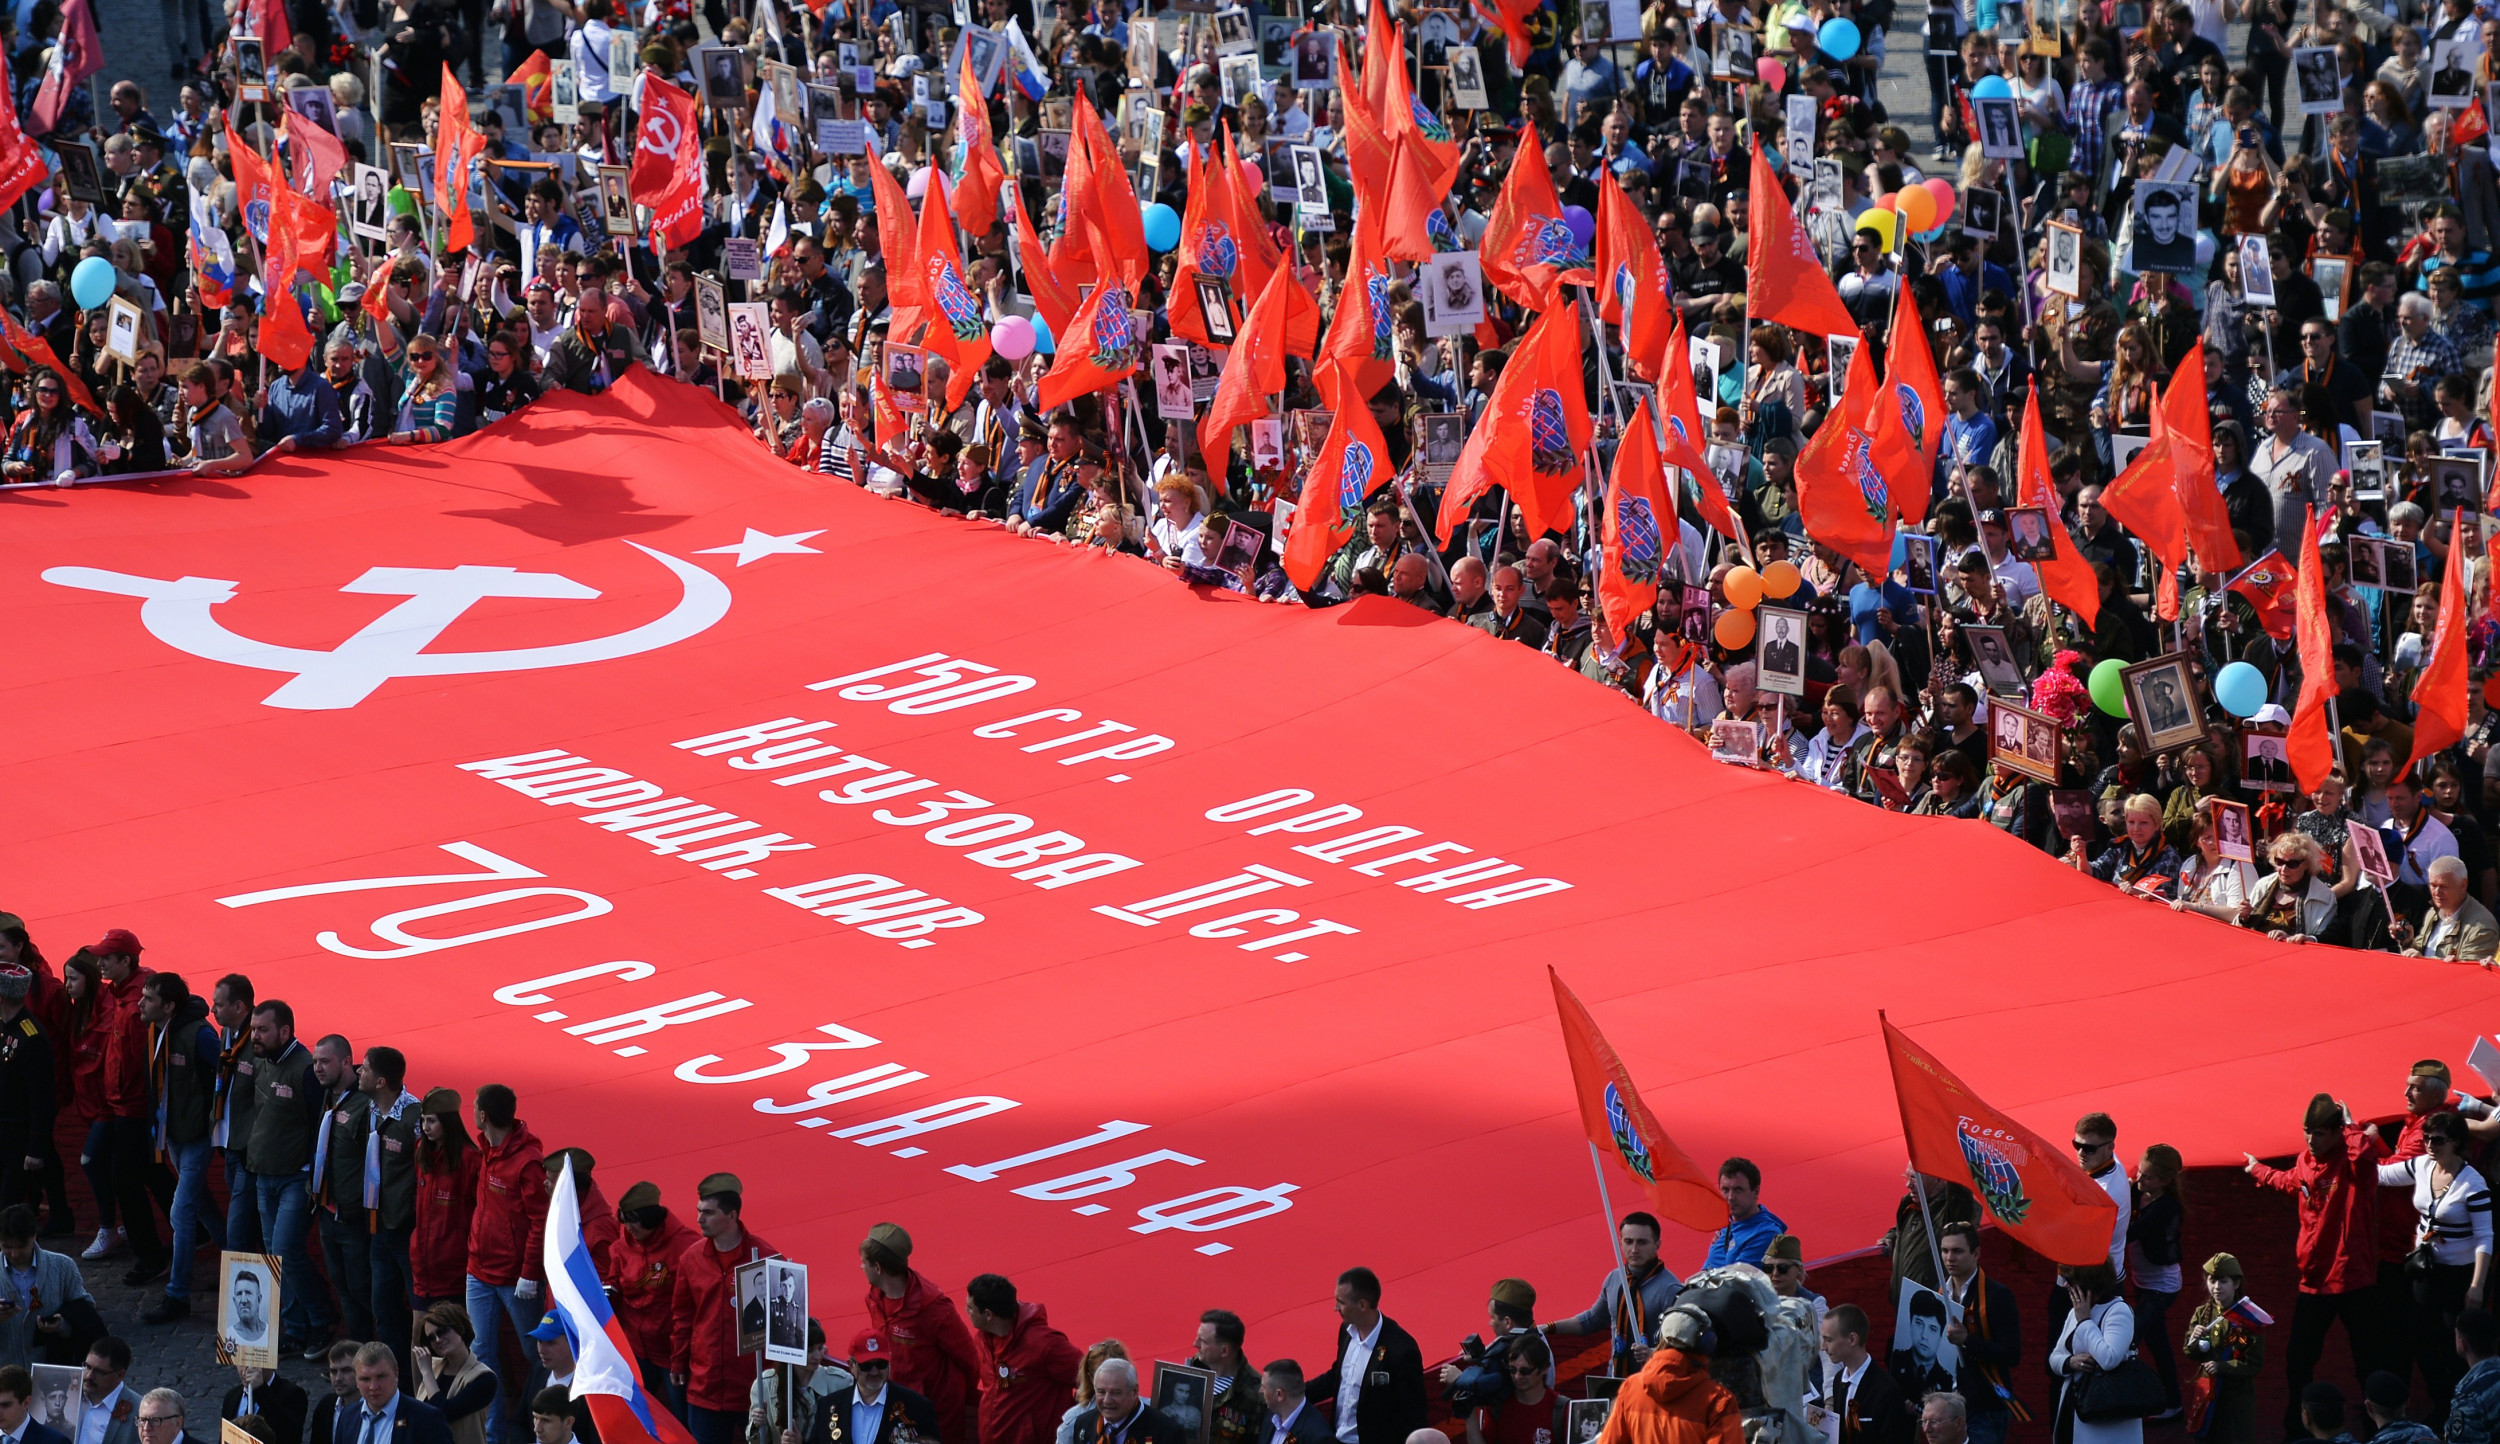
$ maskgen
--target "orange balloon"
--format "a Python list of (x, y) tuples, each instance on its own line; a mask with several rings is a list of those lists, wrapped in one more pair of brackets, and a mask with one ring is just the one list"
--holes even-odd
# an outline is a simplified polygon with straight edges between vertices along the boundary
[(1720, 646), (1730, 651), (1741, 649), (1751, 643), (1756, 633), (1756, 619), (1749, 610), (1729, 610), (1721, 613), (1714, 625), (1714, 635)]
[(1913, 234), (1923, 233), (1935, 226), (1937, 205), (1933, 194), (1920, 187), (1908, 187), (1897, 193), (1895, 205), (1908, 229)]
[(1749, 611), (1761, 601), (1764, 591), (1762, 576), (1750, 567), (1740, 565), (1732, 569), (1723, 579), (1722, 588), (1726, 601), (1731, 607)]
[(1798, 568), (1792, 563), (1784, 559), (1775, 561), (1763, 569), (1761, 575), (1764, 595), (1773, 600), (1785, 600), (1796, 592), (1803, 580)]

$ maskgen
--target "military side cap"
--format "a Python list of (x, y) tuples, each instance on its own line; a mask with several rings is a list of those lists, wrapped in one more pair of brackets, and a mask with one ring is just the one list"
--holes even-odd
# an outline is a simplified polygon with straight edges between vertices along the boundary
[(656, 1184), (648, 1181), (639, 1181), (625, 1192), (619, 1206), (621, 1213), (659, 1206), (661, 1201), (660, 1190)]
[(726, 1172), (717, 1172), (701, 1180), (696, 1189), (697, 1199), (707, 1198), (720, 1194), (743, 1194), (744, 1190), (741, 1182), (736, 1175)]
[(912, 1251), (913, 1245), (909, 1234), (901, 1226), (890, 1223), (879, 1223), (870, 1229), (867, 1236), (869, 1241), (881, 1245), (900, 1258), (908, 1259)]

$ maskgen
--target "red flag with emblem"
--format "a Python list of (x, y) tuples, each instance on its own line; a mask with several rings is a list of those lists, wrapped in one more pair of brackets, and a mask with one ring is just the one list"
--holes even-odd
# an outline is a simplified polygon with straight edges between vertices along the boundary
[[(533, 124), (545, 124), (553, 119), (553, 73), (550, 58), (542, 51), (532, 50), (526, 59), (507, 76), (508, 81), (522, 86), (525, 118)], [(637, 144), (636, 153), (639, 158), (641, 147)]]
[(1208, 412), (1199, 421), (1196, 436), (1214, 474), (1220, 476), (1229, 459), (1232, 432), (1237, 425), (1268, 416), (1270, 396), (1285, 389), (1287, 291), (1300, 289), (1288, 271), (1277, 269), (1251, 306), (1239, 329)]
[[(1906, 443), (1919, 457), (1918, 479), (1895, 488), (1898, 513), (1914, 524), (1924, 519), (1943, 442), (1947, 413), (1930, 342), (1910, 286), (1896, 286), (1896, 306), (1889, 335), (1884, 389), (1899, 405)], [(1984, 463), (1987, 458), (1969, 458)]]
[(2087, 628), (2096, 625), (2099, 601), (2098, 577), (2061, 521), (2061, 505), (2049, 473), (2048, 452), (2041, 420), (2035, 381), (2027, 401), (2019, 451), (2018, 506), (2043, 508), (2048, 518), (2050, 536), (2055, 555), (2051, 560), (2033, 563), (2042, 588), (2051, 600), (2078, 614)]
[[(1709, 1175), (1666, 1134), (1637, 1092), (1625, 1064), (1606, 1039), (1583, 1003), (1549, 964), (1549, 973), (1583, 1131), (1595, 1154), (1615, 1160), (1642, 1186), (1646, 1201), (1657, 1214), (1699, 1232), (1715, 1231), (1728, 1223), (1728, 1206)], [(1640, 1326), (1644, 1338), (1657, 1321), (1645, 1319)]]
[(1870, 418), (1884, 398), (1865, 347), (1853, 353), (1841, 403), (1796, 458), (1794, 467), (1800, 518), (1810, 536), (1858, 564), (1871, 579), (1889, 575), (1895, 517), (1881, 461), (1876, 425)]
[[(61, 114), (79, 87), (104, 68), (105, 58), (91, 0), (63, 0), (59, 7), (58, 24), (51, 60), (29, 107), (28, 118), (36, 134), (49, 134), (58, 128)], [(268, 53), (274, 56), (278, 48), (272, 47)]]
[(1932, 1177), (1966, 1182), (2012, 1239), (2058, 1263), (2080, 1265), (2107, 1262), (2118, 1213), (2111, 1197), (2067, 1152), (1977, 1096), (1966, 1084), (1878, 1013), (1912, 1167)]
[(2465, 580), (2464, 511), (2455, 511), (2443, 575), (2437, 623), (2428, 658), (2411, 694), (2415, 707), (2411, 753), (2403, 769), (2409, 774), (2415, 764), (2462, 740), (2469, 720), (2467, 689), (2467, 594)]
[(2173, 467), (2174, 487), (2180, 503), (2187, 544), (2195, 551), (2200, 571), (2227, 574), (2240, 566), (2243, 560), (2229, 520), (2226, 504), (2216, 481), (2211, 445), (2210, 416), (2203, 346), (2200, 337), (2173, 372), (2159, 403)]
[[(2102, 490), (2102, 508), (2152, 551), (2165, 577), (2173, 577), (2187, 550), (2187, 519), (2180, 503), (2170, 441), (2158, 406), (2153, 413), (2153, 437), (2134, 457), (2117, 478)], [(2164, 585), (2168, 610), (2165, 619), (2176, 614), (2175, 592), (2171, 584)]]
[(958, 128), (965, 155), (962, 182), (956, 198), (956, 213), (967, 233), (977, 239), (987, 236), (998, 220), (1000, 191), (1007, 181), (992, 133), (986, 98), (972, 62), (971, 46), (964, 46), (957, 84)]
[(2250, 606), (2264, 631), (2277, 642), (2293, 641), (2296, 633), (2295, 573), (2278, 550), (2270, 550), (2228, 581), (2225, 589), (2242, 597)]
[(4, 57), (0, 57), (0, 208), (4, 208), (49, 180), (49, 167), (39, 146), (24, 132), (14, 100), (13, 83), (7, 73)]
[[(1147, 274), (1150, 254), (1143, 235), (1142, 212), (1116, 147), (1111, 143), (1089, 96), (1082, 87), (1075, 98), (1074, 123), (1065, 180), (1071, 223), (1081, 214), (1092, 233), (1096, 267), (1118, 275), (1125, 286), (1133, 291)], [(1087, 158), (1081, 174), (1075, 157), (1080, 143)]]
[(1705, 448), (1707, 432), (1699, 416), (1686, 336), (1680, 316), (1670, 310), (1670, 332), (1661, 379), (1656, 389), (1666, 433), (1663, 445), (1663, 462), (1688, 472), (1698, 498), (1696, 520), (1734, 541), (1741, 541), (1740, 530), (1723, 486), (1709, 466)]
[[(1346, 279), (1319, 354), (1314, 380), (1329, 404), (1339, 409), (1367, 399), (1395, 375), (1388, 293), (1390, 278), (1386, 261), (1379, 251), (1377, 212), (1369, 209), (1356, 218), (1345, 271)], [(1353, 382), (1350, 392), (1342, 382), (1348, 377)]]
[[(1366, 101), (1362, 86), (1341, 84), (1338, 93), (1346, 111), (1345, 150), (1349, 178), (1361, 210), (1369, 210), (1376, 204), (1384, 204), (1391, 185), (1392, 149), (1375, 106)], [(1331, 39), (1336, 48), (1337, 74), (1343, 78), (1351, 73), (1342, 37)]]
[(91, 393), (72, 371), (63, 364), (44, 338), (25, 329), (4, 308), (0, 308), (0, 335), (28, 361), (47, 368), (61, 378), (69, 396), (76, 405), (100, 416), (104, 414)]
[(2303, 524), (2301, 566), (2295, 583), (2297, 650), (2303, 679), (2285, 746), (2301, 791), (2314, 792), (2336, 765), (2338, 748), (2326, 712), (2338, 692), (2332, 654), (2334, 639), (2326, 601), (2326, 590), (2314, 516)]
[(289, 108), (282, 134), (290, 157), (293, 182), (297, 189), (317, 198), (330, 195), (333, 180), (348, 160), (340, 139), (304, 113)]
[(229, 118), (223, 120), (234, 184), (237, 211), (249, 234), (266, 246), (269, 242), (269, 224), (273, 193), (277, 189), (268, 163), (235, 132)]
[(632, 201), (652, 211), (654, 235), (670, 250), (680, 250), (692, 243), (702, 230), (703, 163), (697, 128), (697, 106), (691, 94), (654, 74), (645, 74), (628, 186)]
[(1073, 398), (1118, 384), (1136, 371), (1145, 344), (1141, 320), (1131, 306), (1128, 290), (1116, 277), (1105, 276), (1071, 318), (1065, 333), (1054, 331), (1056, 351), (1052, 366), (1037, 388), (1043, 411), (1053, 410)]
[(917, 345), (925, 298), (917, 267), (911, 263), (917, 249), (914, 213), (904, 188), (881, 161), (872, 157), (868, 168), (891, 315), (888, 335), (898, 344)]
[(931, 353), (946, 360), (949, 372), (945, 404), (949, 411), (961, 406), (993, 350), (984, 305), (965, 281), (944, 174), (932, 167), (919, 218), (916, 269), (922, 292), (927, 299), (926, 318), (930, 323), (919, 344)]
[(441, 94), (435, 164), (435, 191), (438, 207), (446, 219), (445, 244), (454, 251), (466, 250), (475, 238), (468, 197), (471, 164), (484, 148), (484, 137), (472, 125), (466, 94), (446, 61), (442, 67)]
[(1190, 149), (1187, 195), (1180, 240), (1175, 249), (1176, 270), (1167, 295), (1167, 325), (1172, 334), (1215, 349), (1224, 349), (1209, 336), (1196, 282), (1202, 275), (1223, 282), (1229, 293), (1239, 264), (1238, 224), (1232, 206), (1233, 188), (1209, 184), (1206, 147), (1193, 145)]
[(1008, 190), (1009, 202), (1015, 213), (1019, 267), (1036, 312), (1043, 320), (1054, 338), (1064, 333), (1077, 306), (1059, 286), (1050, 256), (1041, 244), (1023, 204), (1021, 185)]
[[(1416, 154), (1429, 187), (1428, 194), (1436, 198), (1449, 192), (1463, 159), (1463, 148), (1440, 118), (1423, 105), (1413, 92), (1403, 63), (1392, 63), (1386, 67), (1387, 83), (1379, 102), (1378, 118), (1391, 144), (1407, 146)], [(1402, 26), (1392, 31), (1393, 54), (1402, 59), (1404, 38)]]
[(1347, 398), (1335, 406), (1331, 430), (1303, 483), (1282, 562), (1289, 581), (1305, 591), (1315, 588), (1333, 555), (1354, 535), (1372, 491), (1392, 480), (1395, 472), (1387, 448), (1368, 407), (1359, 399)]
[(1526, 129), (1480, 242), (1484, 277), (1512, 301), (1530, 310), (1549, 311), (1558, 305), (1561, 285), (1595, 285), (1589, 257), (1567, 224), (1533, 127)]
[(1438, 524), (1445, 543), (1476, 499), (1496, 485), (1504, 485), (1519, 508), (1530, 539), (1569, 529), (1573, 521), (1572, 492), (1580, 482), (1592, 431), (1583, 396), (1577, 302), (1567, 302), (1539, 315), (1505, 367), (1487, 409), (1468, 436), (1443, 497)]
[(1677, 313), (1668, 298), (1667, 277), (1653, 232), (1607, 169), (1600, 168), (1598, 180), (1599, 200), (1595, 249), (1595, 274), (1599, 281), (1600, 319), (1620, 327), (1622, 350), (1632, 374), (1653, 384), (1663, 377)]
[(1597, 597), (1611, 636), (1629, 637), (1632, 622), (1655, 605), (1664, 561), (1680, 538), (1680, 523), (1660, 452), (1654, 402), (1648, 397), (1626, 422), (1609, 477), (1601, 532), (1602, 545)]
[(1819, 255), (1789, 210), (1788, 195), (1776, 174), (1770, 170), (1757, 139), (1752, 145), (1750, 168), (1751, 217), (1747, 260), (1747, 309), (1754, 322), (1773, 321), (1814, 336), (1857, 336), (1861, 330), (1839, 297)]

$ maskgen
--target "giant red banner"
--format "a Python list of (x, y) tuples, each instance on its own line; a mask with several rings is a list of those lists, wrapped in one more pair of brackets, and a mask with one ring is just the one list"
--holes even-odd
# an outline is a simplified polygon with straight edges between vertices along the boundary
[[(454, 444), (280, 459), (240, 479), (10, 494), (0, 596), (8, 618), (5, 896), (54, 958), (117, 925), (198, 986), (241, 968), (320, 1033), (404, 1047), (415, 1087), (510, 1082), (544, 1139), (589, 1147), (609, 1197), (648, 1177), (683, 1214), (703, 1173), (739, 1171), (757, 1228), (820, 1266), (815, 1309), (838, 1341), (857, 1323), (853, 1245), (881, 1218), (913, 1231), (917, 1265), (952, 1292), (979, 1270), (1004, 1271), (1081, 1340), (1116, 1333), (1142, 1354), (1186, 1348), (1203, 1307), (1243, 1311), (1259, 1358), (1327, 1356), (1334, 1273), (1369, 1263), (1432, 1351), (1479, 1324), (1487, 1282), (1515, 1273), (1576, 1309), (1610, 1264), (1544, 965), (1585, 998), (1666, 1131), (1702, 1165), (1746, 1154), (1811, 1258), (1865, 1246), (1889, 1221), (1905, 1154), (1875, 1015), (1878, 1006), (1994, 1103), (2051, 1137), (2087, 1108), (2116, 1115), (2124, 1149), (2167, 1139), (2198, 1163), (2294, 1145), (2299, 1104), (2318, 1089), (2385, 1105), (2413, 1058), (2462, 1055), (2494, 990), (2476, 968), (2281, 945), (2119, 895), (1976, 823), (1901, 818), (1707, 758), (1691, 740), (1534, 653), (1384, 599), (1317, 612), (1193, 590), (1145, 562), (1052, 546), (870, 496), (771, 461), (710, 397), (636, 374), (599, 400), (562, 396)], [(1687, 1269), (1705, 1240), (1679, 1231), (1666, 1257)]]

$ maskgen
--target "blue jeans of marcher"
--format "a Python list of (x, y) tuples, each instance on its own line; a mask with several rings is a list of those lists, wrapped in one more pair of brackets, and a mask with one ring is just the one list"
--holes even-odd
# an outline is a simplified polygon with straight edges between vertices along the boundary
[(229, 1203), (225, 1221), (226, 1247), (235, 1251), (252, 1252), (261, 1250), (264, 1244), (256, 1191), (247, 1170), (243, 1167), (241, 1149), (227, 1148), (221, 1151), (229, 1193)]
[[(521, 1303), (513, 1286), (490, 1285), (473, 1276), (466, 1277), (466, 1305), (475, 1338), (471, 1348), (481, 1360), (502, 1360), (502, 1328), (508, 1320), (524, 1358), (536, 1358), (526, 1336), (539, 1319), (531, 1307)], [(489, 1444), (500, 1444), (523, 1437), (528, 1431), (528, 1413), (524, 1408), (512, 1422), (511, 1433), (505, 1429), (504, 1394), (500, 1386), (490, 1402), (486, 1433)]]
[(412, 1227), (379, 1228), (372, 1233), (369, 1255), (371, 1309), (377, 1331), (373, 1337), (390, 1345), (398, 1357), (406, 1360), (412, 1340), (412, 1278), (411, 1255)]
[(224, 1218), (213, 1208), (207, 1191), (211, 1155), (216, 1151), (205, 1137), (190, 1143), (170, 1145), (177, 1182), (170, 1214), (171, 1252), (166, 1294), (175, 1299), (187, 1299), (196, 1246), (203, 1231), (216, 1249), (224, 1250), (227, 1231)]
[(298, 1343), (328, 1331), (334, 1319), (327, 1289), (314, 1267), (307, 1246), (310, 1222), (309, 1169), (281, 1175), (250, 1173), (260, 1219), (266, 1226), (263, 1248), (282, 1257), (281, 1310), (282, 1340)]
[(370, 1304), (372, 1294), (370, 1267), (371, 1237), (365, 1208), (351, 1204), (320, 1210), (322, 1249), (328, 1278), (335, 1289), (342, 1323), (348, 1337), (362, 1341), (376, 1338)]

